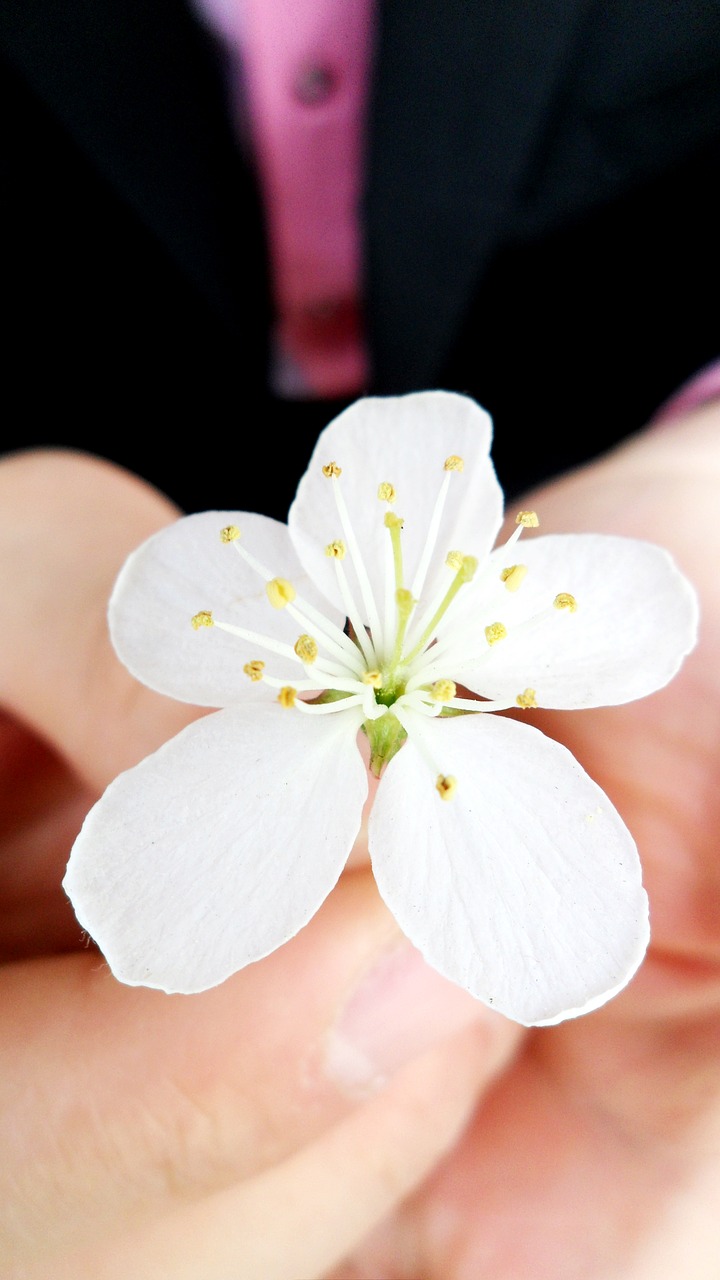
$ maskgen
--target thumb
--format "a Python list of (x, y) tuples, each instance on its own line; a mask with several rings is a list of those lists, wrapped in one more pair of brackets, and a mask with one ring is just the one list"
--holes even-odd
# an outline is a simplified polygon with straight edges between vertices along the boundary
[(50, 743), (93, 790), (100, 790), (120, 771), (137, 762), (196, 716), (199, 712), (147, 690), (134, 681), (116, 657), (109, 640), (106, 611), (114, 580), (127, 555), (143, 540), (181, 514), (167, 498), (138, 478), (107, 461), (76, 452), (47, 450), (10, 455), (0, 462), (0, 598), (5, 602), (0, 640), (0, 700), (6, 710)]

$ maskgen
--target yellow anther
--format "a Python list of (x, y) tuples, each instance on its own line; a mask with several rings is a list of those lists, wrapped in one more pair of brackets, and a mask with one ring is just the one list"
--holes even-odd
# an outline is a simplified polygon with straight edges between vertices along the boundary
[(520, 564), (507, 567), (502, 570), (500, 576), (507, 589), (512, 592), (516, 592), (526, 577), (528, 571), (527, 566)]
[(492, 646), (503, 639), (507, 636), (507, 630), (505, 626), (502, 622), (496, 622), (485, 627), (485, 635), (488, 645)]
[(315, 662), (319, 652), (317, 643), (314, 638), (307, 634), (302, 634), (298, 638), (294, 646), (294, 652), (303, 663), (310, 664)]
[(459, 572), (462, 578), (463, 583), (470, 582), (474, 576), (478, 566), (478, 558), (470, 555), (463, 556)]
[(522, 510), (517, 513), (516, 518), (516, 524), (529, 528), (537, 528), (539, 525), (539, 519), (536, 512), (531, 510)]
[(252, 660), (244, 665), (243, 670), (244, 674), (253, 682), (258, 682), (262, 680), (265, 666), (265, 662), (261, 660)]
[(230, 543), (239, 539), (241, 535), (238, 527), (234, 525), (229, 525), (220, 530), (220, 538), (223, 543)]
[(397, 588), (395, 595), (395, 600), (400, 610), (409, 612), (415, 605), (415, 601), (410, 590), (406, 588)]
[(402, 529), (404, 522), (403, 518), (392, 512), (388, 512), (385, 514), (384, 521), (385, 527), (390, 530), (393, 529)]
[(444, 465), (444, 470), (448, 471), (461, 472), (464, 470), (464, 462), (463, 458), (457, 455), (451, 455), (446, 458)]
[(342, 469), (336, 462), (332, 461), (322, 467), (322, 473), (327, 478), (338, 478), (342, 473)]
[(457, 780), (455, 776), (439, 774), (437, 778), (435, 785), (439, 795), (443, 801), (448, 801), (452, 799), (457, 789)]
[(389, 482), (383, 482), (378, 486), (377, 496), (379, 500), (390, 503), (394, 503), (396, 499), (396, 488)]
[(277, 700), (284, 708), (292, 708), (295, 704), (297, 697), (297, 690), (290, 686), (284, 686), (279, 692)]
[(445, 703), (456, 697), (457, 691), (456, 685), (451, 679), (441, 678), (434, 682), (431, 686), (430, 692), (433, 701)]
[(523, 693), (517, 695), (516, 700), (516, 704), (523, 709), (537, 708), (536, 691), (531, 688), (526, 688)]
[(380, 689), (382, 686), (382, 676), (380, 671), (376, 670), (364, 672), (361, 678), (363, 683), (375, 689)]
[(203, 627), (212, 627), (214, 623), (211, 611), (203, 611), (198, 612), (192, 617), (191, 622), (192, 627), (196, 630), (198, 630)]
[(445, 561), (446, 566), (458, 572), (462, 567), (464, 557), (462, 552), (455, 550), (451, 550), (448, 554)]
[(273, 608), (281, 609), (294, 600), (296, 596), (296, 592), (293, 586), (288, 580), (281, 578), (275, 578), (266, 583), (266, 591), (269, 601)]
[(327, 545), (325, 549), (326, 556), (342, 560), (346, 554), (346, 546), (342, 540), (335, 540)]
[(575, 612), (578, 606), (575, 598), (571, 593), (563, 592), (557, 595), (553, 602), (554, 607), (559, 610), (566, 610), (570, 612)]

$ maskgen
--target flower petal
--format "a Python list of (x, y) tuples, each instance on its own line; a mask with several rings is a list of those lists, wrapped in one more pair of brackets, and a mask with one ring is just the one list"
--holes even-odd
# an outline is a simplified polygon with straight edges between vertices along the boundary
[(117, 778), (89, 814), (72, 851), (64, 885), (83, 927), (99, 944), (116, 976), (125, 983), (190, 993), (216, 985), (243, 966), (266, 955), (294, 935), (311, 918), (338, 879), (357, 832), (367, 788), (366, 771), (356, 744), (358, 718), (350, 712), (314, 719), (271, 705), (223, 710), (200, 719), (135, 768)]
[(490, 417), (470, 398), (447, 392), (423, 392), (399, 397), (367, 398), (349, 407), (322, 432), (289, 514), (290, 533), (303, 565), (330, 601), (340, 602), (333, 566), (325, 554), (325, 547), (343, 536), (331, 483), (322, 473), (322, 466), (333, 460), (342, 468), (341, 487), (378, 604), (383, 602), (386, 531), (383, 522), (386, 506), (378, 500), (378, 485), (387, 481), (398, 490), (394, 509), (404, 520), (403, 543), (406, 583), (410, 587), (425, 544), (426, 536), (444, 474), (444, 460), (454, 453), (464, 459), (463, 473), (453, 475), (438, 538), (435, 571), (429, 575), (426, 591), (431, 595), (448, 551), (456, 549), (482, 558), (490, 551), (502, 520), (502, 495), (489, 454), (492, 430)]
[[(243, 544), (276, 575), (292, 581), (298, 592), (329, 614), (327, 606), (301, 567), (285, 525), (259, 514), (224, 511), (190, 515), (156, 533), (130, 556), (117, 579), (108, 611), (112, 640), (121, 659), (134, 676), (153, 689), (180, 700), (215, 707), (269, 696), (261, 682), (252, 683), (243, 672), (244, 663), (259, 658), (267, 661), (268, 673), (288, 682), (304, 677), (303, 668), (292, 660), (264, 652), (256, 645), (214, 627), (193, 630), (190, 619), (199, 611), (211, 611), (218, 619), (294, 645), (302, 629), (286, 610), (271, 607), (262, 578), (220, 536), (221, 529), (232, 524), (240, 528)], [(345, 614), (335, 614), (332, 619), (342, 626)]]
[[(405, 715), (411, 736), (386, 769), (369, 819), (370, 855), (379, 890), (403, 930), (432, 966), (489, 1005), (524, 1025), (551, 1024), (598, 1007), (625, 985), (642, 961), (648, 939), (647, 905), (635, 843), (608, 799), (566, 749), (531, 727), (488, 714), (429, 722)], [(443, 773), (456, 777), (458, 790), (446, 803), (439, 798), (425, 760), (434, 755)]]
[[(477, 614), (477, 659), (462, 670), (462, 682), (485, 697), (512, 700), (528, 688), (533, 688), (538, 706), (567, 709), (620, 704), (646, 695), (666, 685), (696, 642), (698, 613), (695, 593), (666, 551), (648, 542), (605, 535), (557, 535), (524, 540), (512, 551), (512, 559), (526, 565), (529, 572), (516, 592), (505, 591), (498, 576), (508, 558), (507, 553), (494, 552), (497, 588)], [(483, 637), (483, 626), (499, 620), (507, 627), (507, 638), (489, 648)], [(577, 610), (552, 608), (554, 598), (566, 592), (576, 599)], [(473, 600), (459, 600), (466, 621)]]

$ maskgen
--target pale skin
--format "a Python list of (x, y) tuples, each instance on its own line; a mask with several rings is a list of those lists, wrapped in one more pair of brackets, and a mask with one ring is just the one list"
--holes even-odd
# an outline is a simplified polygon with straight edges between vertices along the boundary
[[(115, 659), (105, 629), (105, 605), (116, 573), (129, 550), (177, 513), (161, 495), (111, 465), (70, 453), (27, 453), (0, 462), (0, 831), (0, 1150), (0, 1255), (7, 1280), (63, 1280), (85, 1274), (104, 1280), (451, 1280), (716, 1280), (720, 1242), (720, 865), (715, 848), (720, 801), (716, 762), (720, 733), (720, 602), (717, 497), (720, 481), (720, 405), (637, 436), (611, 455), (532, 496), (544, 531), (602, 531), (642, 537), (668, 547), (701, 594), (701, 642), (667, 690), (627, 707), (535, 717), (538, 724), (565, 742), (617, 805), (639, 843), (652, 910), (653, 944), (640, 973), (624, 993), (592, 1016), (534, 1032), (521, 1030), (433, 977), (411, 958), (375, 892), (360, 839), (350, 869), (313, 922), (288, 946), (207, 994), (182, 998), (120, 985), (81, 936), (60, 884), (70, 844), (89, 804), (117, 772), (140, 759), (198, 713), (140, 688)], [(364, 1073), (337, 1052), (338, 1035), (361, 1049), (377, 1068)]]

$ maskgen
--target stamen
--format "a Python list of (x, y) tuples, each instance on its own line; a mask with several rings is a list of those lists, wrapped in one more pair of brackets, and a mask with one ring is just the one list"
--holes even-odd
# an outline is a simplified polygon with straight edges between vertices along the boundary
[(567, 610), (573, 613), (577, 611), (577, 602), (575, 598), (571, 593), (563, 592), (557, 595), (553, 602), (554, 609), (563, 610)]
[(338, 478), (342, 473), (342, 469), (333, 461), (322, 467), (322, 473), (327, 478)]
[(284, 708), (291, 708), (295, 706), (297, 699), (297, 689), (290, 686), (283, 686), (280, 690), (277, 700)]
[(395, 596), (397, 608), (398, 622), (393, 652), (390, 662), (391, 668), (396, 668), (401, 659), (403, 645), (409, 619), (416, 602), (408, 589), (399, 587)]
[(444, 464), (444, 470), (449, 471), (462, 472), (464, 469), (464, 461), (462, 457), (453, 454), (447, 457)]
[(458, 550), (451, 550), (447, 555), (445, 562), (446, 566), (457, 572), (462, 567), (463, 557), (463, 553)]
[(342, 527), (360, 588), (361, 595), (373, 639), (372, 644), (382, 648), (382, 628), (369, 577), (350, 519), (338, 479), (339, 470), (331, 472), (334, 495)]
[(452, 799), (457, 789), (457, 779), (452, 775), (447, 775), (439, 774), (436, 780), (435, 786), (442, 801), (448, 801)]
[(333, 557), (338, 582), (346, 614), (352, 626), (355, 638), (355, 643), (363, 658), (366, 665), (373, 665), (376, 660), (376, 653), (371, 639), (367, 634), (363, 621), (352, 593), (342, 561), (342, 557)]
[(312, 664), (316, 662), (319, 650), (316, 640), (308, 634), (299, 635), (294, 647), (294, 652), (303, 663), (308, 664)]
[(238, 527), (234, 525), (229, 525), (220, 530), (220, 538), (223, 543), (227, 544), (235, 541), (239, 539), (241, 535)]
[(363, 719), (362, 706), (364, 696), (359, 694), (325, 703), (309, 703), (298, 698), (294, 705), (295, 709), (309, 715), (328, 715), (346, 711), (351, 708), (358, 708), (357, 720), (358, 728), (362, 723)]
[(197, 630), (203, 627), (211, 627), (215, 625), (212, 613), (211, 611), (202, 610), (195, 614), (191, 619), (191, 624), (193, 629)]
[(430, 522), (424, 546), (412, 585), (411, 589), (416, 599), (420, 599), (438, 536), (452, 472), (462, 470), (462, 467), (447, 467), (451, 459), (447, 459), (445, 465), (445, 474), (438, 495)]
[(273, 608), (278, 609), (282, 609), (295, 600), (297, 593), (292, 583), (285, 579), (281, 578), (272, 578), (266, 585), (266, 591), (269, 601)]
[(442, 678), (433, 683), (430, 690), (432, 699), (437, 702), (446, 703), (450, 700), (455, 698), (457, 694), (457, 688), (455, 682), (450, 679)]
[(478, 563), (477, 558), (472, 556), (463, 556), (461, 566), (430, 621), (412, 650), (405, 658), (405, 662), (409, 663), (421, 652), (427, 642), (432, 638), (437, 625), (461, 587), (471, 581), (477, 569)]
[(530, 709), (537, 708), (536, 691), (531, 688), (526, 688), (523, 693), (517, 695), (516, 704), (523, 709)]
[(262, 680), (265, 666), (265, 662), (261, 660), (253, 660), (243, 665), (243, 673), (253, 682), (258, 682)]
[(376, 670), (366, 671), (361, 678), (363, 683), (370, 686), (376, 690), (382, 688), (382, 676), (380, 671)]
[(344, 542), (341, 540), (335, 540), (326, 546), (325, 551), (326, 556), (330, 558), (340, 559), (344, 559), (346, 554), (346, 548)]
[(490, 647), (507, 637), (507, 629), (502, 622), (496, 622), (485, 627), (484, 631), (487, 642)]
[(501, 580), (509, 591), (513, 593), (517, 591), (527, 575), (527, 566), (522, 564), (516, 564), (503, 569), (500, 575)]

